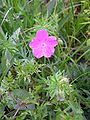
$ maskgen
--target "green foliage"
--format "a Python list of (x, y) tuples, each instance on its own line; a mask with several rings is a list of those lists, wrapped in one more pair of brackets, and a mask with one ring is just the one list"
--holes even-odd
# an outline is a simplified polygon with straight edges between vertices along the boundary
[(50, 80), (49, 78), (48, 83), (49, 81), (48, 85), (49, 87), (48, 88), (51, 99), (54, 97), (56, 97), (57, 101), (60, 100), (58, 101), (62, 101), (66, 100), (67, 102), (68, 98), (69, 96), (70, 98), (69, 94), (70, 96), (71, 92), (73, 92), (71, 85), (70, 86), (68, 78), (65, 77), (61, 75), (60, 70), (59, 72), (54, 75), (55, 76), (50, 76)]
[[(0, 120), (15, 120), (13, 119), (20, 120), (79, 120), (89, 120), (90, 118), (90, 57), (90, 4), (89, 0), (42, 0), (1, 0), (0, 3)], [(48, 59), (45, 58), (37, 59), (33, 56), (30, 48), (29, 47), (29, 43), (35, 35), (36, 31), (40, 29), (46, 29), (50, 35), (56, 36), (59, 45), (55, 48), (56, 50), (52, 58)]]

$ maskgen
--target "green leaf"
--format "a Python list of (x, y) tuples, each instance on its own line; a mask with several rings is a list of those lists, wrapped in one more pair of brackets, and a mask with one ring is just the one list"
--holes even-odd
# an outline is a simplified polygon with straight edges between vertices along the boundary
[(88, 39), (87, 42), (87, 46), (90, 46), (90, 39)]
[(49, 17), (53, 9), (55, 4), (55, 0), (50, 0), (47, 10), (47, 16)]
[(16, 120), (24, 120), (27, 114), (27, 112), (25, 112), (21, 113), (18, 117), (17, 115)]
[(6, 37), (1, 26), (0, 27), (0, 38), (2, 39), (6, 39)]
[(4, 107), (0, 102), (0, 119), (4, 114)]
[(69, 19), (71, 14), (67, 14), (69, 15), (65, 15), (65, 17), (63, 17), (63, 18), (59, 23), (59, 31), (61, 29), (68, 20)]
[(17, 89), (13, 90), (13, 94), (16, 98), (17, 97), (21, 99), (25, 99), (24, 100), (30, 97), (30, 95), (26, 90), (20, 89)]

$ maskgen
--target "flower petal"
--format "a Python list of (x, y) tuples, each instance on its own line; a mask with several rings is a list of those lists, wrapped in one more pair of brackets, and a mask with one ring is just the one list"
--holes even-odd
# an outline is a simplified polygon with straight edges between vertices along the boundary
[(40, 45), (40, 41), (38, 39), (34, 38), (33, 39), (29, 44), (29, 47), (33, 49), (38, 47)]
[(38, 30), (36, 34), (36, 38), (44, 40), (48, 37), (48, 32), (46, 30), (42, 29), (43, 30)]
[(32, 50), (33, 54), (36, 58), (40, 58), (43, 57), (43, 52), (41, 48), (39, 47), (37, 48), (36, 48)]
[(49, 36), (47, 40), (47, 44), (52, 47), (54, 47), (59, 43), (56, 41), (56, 37), (54, 36)]
[(54, 51), (54, 47), (51, 47), (47, 46), (43, 52), (44, 56), (47, 58), (51, 57), (54, 53), (55, 49)]

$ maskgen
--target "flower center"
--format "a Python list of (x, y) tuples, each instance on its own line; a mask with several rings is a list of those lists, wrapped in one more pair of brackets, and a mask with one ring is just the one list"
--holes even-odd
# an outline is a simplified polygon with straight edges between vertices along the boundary
[(45, 47), (47, 45), (44, 43), (42, 43), (42, 46)]

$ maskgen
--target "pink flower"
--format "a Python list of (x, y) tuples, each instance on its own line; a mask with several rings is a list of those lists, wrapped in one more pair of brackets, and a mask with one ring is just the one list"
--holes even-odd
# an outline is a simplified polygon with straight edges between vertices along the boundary
[(48, 32), (47, 31), (42, 29), (43, 30), (38, 30), (36, 34), (36, 37), (32, 39), (32, 40), (29, 44), (29, 46), (32, 50), (33, 55), (37, 58), (39, 58), (43, 57), (43, 56), (47, 58), (51, 57), (54, 53), (55, 49), (53, 48), (58, 44), (56, 40), (56, 37), (52, 36), (48, 36)]

